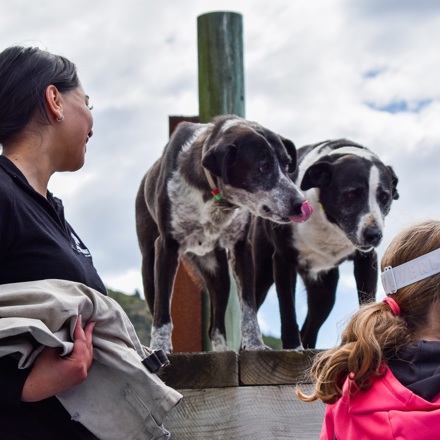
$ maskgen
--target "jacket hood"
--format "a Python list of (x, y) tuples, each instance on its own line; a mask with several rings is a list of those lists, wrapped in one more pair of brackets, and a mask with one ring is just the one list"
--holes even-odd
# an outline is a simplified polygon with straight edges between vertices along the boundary
[(433, 400), (440, 391), (440, 341), (424, 341), (422, 340), (413, 345), (406, 347), (398, 352), (394, 358), (387, 362), (394, 375), (400, 382), (416, 394), (429, 401)]
[(348, 380), (345, 385), (346, 389), (343, 391), (348, 391), (351, 395), (349, 400), (350, 412), (358, 414), (363, 413), (370, 413), (380, 411), (430, 411), (436, 409), (440, 409), (440, 395), (431, 402), (416, 394), (399, 382), (389, 367), (384, 377), (375, 381), (373, 387), (367, 391), (359, 391), (356, 386)]
[(376, 380), (369, 391), (359, 391), (349, 379), (345, 382), (343, 397), (334, 404), (327, 405), (325, 417), (320, 440), (332, 440), (336, 438), (340, 440), (369, 440), (373, 439), (390, 440), (406, 440), (410, 439), (425, 440), (432, 440), (438, 437), (440, 430), (440, 395), (430, 402), (415, 394), (399, 382), (388, 367), (384, 377)]
[[(421, 341), (416, 344), (398, 352), (395, 358), (386, 367), (386, 372), (384, 376), (374, 381), (372, 387), (367, 391), (360, 391), (348, 377), (344, 385), (343, 396), (336, 403), (327, 405), (325, 417), (320, 440), (354, 440), (369, 440), (373, 439), (390, 440), (406, 440), (410, 439), (425, 440), (439, 439), (440, 425), (439, 363), (440, 343)], [(394, 376), (393, 371), (399, 376), (399, 380)], [(414, 391), (406, 386), (412, 387)]]

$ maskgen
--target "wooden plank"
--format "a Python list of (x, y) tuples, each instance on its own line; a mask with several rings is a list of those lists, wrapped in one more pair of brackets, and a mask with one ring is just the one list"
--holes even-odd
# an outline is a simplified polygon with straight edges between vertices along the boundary
[(199, 117), (198, 116), (194, 116), (174, 115), (170, 115), (169, 118), (169, 134), (170, 138), (179, 123), (184, 121), (188, 122), (199, 123), (200, 121)]
[(239, 385), (238, 358), (238, 354), (232, 351), (223, 352), (181, 353), (173, 353), (168, 355), (171, 364), (159, 372), (159, 377), (168, 385), (176, 389), (211, 388), (231, 387)]
[[(181, 403), (169, 414), (164, 423), (171, 433), (171, 437), (181, 440), (215, 439), (266, 440), (274, 439), (279, 440), (307, 440), (319, 438), (325, 409), (325, 405), (320, 401), (306, 403), (299, 400), (295, 393), (295, 386), (281, 386), (249, 387), (240, 387), (216, 389), (190, 390), (180, 390), (184, 397)], [(307, 393), (311, 390), (310, 385), (303, 385), (300, 390)]]
[(311, 365), (312, 360), (317, 351), (315, 350), (296, 351), (292, 350), (283, 350), (277, 351), (273, 350), (261, 350), (259, 351), (242, 351), (240, 354), (240, 383), (244, 385), (271, 385), (294, 384), (301, 382), (310, 382), (307, 372)]

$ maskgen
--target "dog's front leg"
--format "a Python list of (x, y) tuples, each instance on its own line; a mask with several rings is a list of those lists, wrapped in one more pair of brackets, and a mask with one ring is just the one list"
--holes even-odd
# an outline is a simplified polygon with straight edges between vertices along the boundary
[(177, 271), (178, 261), (178, 251), (179, 247), (177, 241), (170, 239), (165, 240), (160, 236), (156, 239), (155, 246), (155, 251), (156, 255), (154, 271), (155, 294), (155, 299), (150, 347), (154, 349), (161, 349), (169, 353), (172, 351), (172, 342), (171, 338), (172, 332), (171, 307), (171, 300), (175, 276)]
[(245, 350), (256, 350), (269, 348), (264, 344), (257, 318), (257, 311), (254, 284), (254, 269), (250, 243), (246, 240), (237, 242), (231, 255), (231, 263), (238, 294), (241, 302), (241, 333), (242, 339), (241, 344), (241, 348)]
[(302, 350), (302, 346), (299, 328), (297, 321), (295, 302), (296, 281), (297, 277), (296, 266), (293, 262), (298, 258), (293, 254), (293, 250), (290, 249), (282, 253), (275, 252), (273, 258), (273, 269), (277, 294), (279, 302), (280, 317), (281, 323), (281, 338), (284, 349), (293, 349)]
[(213, 351), (227, 351), (228, 349), (225, 322), (225, 315), (229, 297), (230, 287), (230, 280), (229, 267), (225, 249), (217, 248), (213, 252), (203, 256), (192, 259), (192, 263), (195, 264), (201, 274), (210, 297), (211, 311), (209, 334)]
[(303, 344), (305, 348), (315, 348), (319, 330), (328, 317), (335, 303), (337, 285), (339, 278), (339, 269), (336, 267), (327, 272), (318, 274), (318, 279), (305, 278), (303, 279), (307, 292), (308, 312), (304, 323), (301, 330), (301, 336)]
[(378, 273), (377, 253), (374, 249), (369, 252), (364, 252), (356, 251), (356, 252), (353, 258), (354, 268), (354, 275), (356, 282), (358, 293), (359, 304), (361, 305), (368, 302), (374, 301), (376, 296)]

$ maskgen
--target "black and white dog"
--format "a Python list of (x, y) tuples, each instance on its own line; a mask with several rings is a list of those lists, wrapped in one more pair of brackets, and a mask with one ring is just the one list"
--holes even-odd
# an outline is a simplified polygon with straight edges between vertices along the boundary
[[(250, 236), (253, 244), (257, 309), (261, 306), (269, 289), (274, 282), (279, 300), (283, 348), (315, 347), (318, 331), (333, 308), (339, 275), (339, 265), (346, 260), (353, 260), (359, 302), (363, 303), (375, 298), (377, 279), (377, 254), (375, 250), (382, 238), (385, 216), (389, 213), (392, 201), (399, 197), (396, 187), (398, 180), (392, 168), (386, 165), (369, 149), (348, 140), (340, 139), (303, 147), (298, 150), (298, 169), (292, 176), (293, 181), (299, 186), (315, 211), (309, 220), (302, 224), (277, 225), (261, 218), (254, 220), (250, 230)], [(295, 312), (295, 289), (297, 273), (303, 279), (307, 293), (308, 312), (300, 333)]]
[(241, 301), (242, 349), (264, 348), (256, 314), (253, 262), (248, 233), (251, 215), (260, 216), (274, 222), (285, 224), (307, 220), (311, 214), (309, 205), (287, 174), (296, 169), (296, 150), (294, 144), (258, 124), (230, 115), (215, 118), (212, 123), (200, 124), (185, 122), (180, 123), (164, 150), (162, 157), (151, 167), (143, 179), (136, 200), (136, 223), (138, 239), (142, 255), (142, 274), (146, 299), (153, 316), (150, 347), (172, 352), (170, 303), (179, 258), (185, 258), (199, 274), (211, 298), (211, 313), (210, 336), (215, 351), (227, 350), (224, 317), (230, 289), (229, 262)]

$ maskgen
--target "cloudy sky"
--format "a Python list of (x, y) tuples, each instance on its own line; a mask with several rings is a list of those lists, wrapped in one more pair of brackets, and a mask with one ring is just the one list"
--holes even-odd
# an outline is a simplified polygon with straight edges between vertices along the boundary
[[(68, 219), (91, 250), (98, 269), (107, 286), (129, 293), (141, 288), (140, 259), (134, 224), (134, 198), (143, 174), (160, 155), (168, 138), (168, 115), (198, 115), (197, 39), (197, 16), (214, 11), (234, 11), (243, 15), (246, 116), (293, 140), (298, 147), (332, 138), (346, 137), (369, 147), (394, 169), (399, 178), (400, 199), (392, 205), (379, 255), (395, 232), (412, 221), (428, 217), (440, 218), (438, 191), (440, 186), (440, 51), (440, 2), (433, 0), (274, 0), (162, 0), (103, 0), (66, 2), (43, 0), (2, 0), (0, 4), (0, 49), (17, 44), (34, 44), (67, 57), (77, 64), (81, 80), (94, 105), (94, 135), (88, 146), (87, 163), (79, 172), (54, 176), (50, 190), (63, 199)], [(357, 307), (351, 266), (346, 262), (343, 266), (335, 309), (321, 331), (317, 346), (328, 347), (336, 342), (345, 316)], [(276, 336), (280, 333), (275, 292), (271, 292), (259, 315), (263, 330)], [(305, 310), (305, 292), (300, 287), (297, 298), (299, 319), (303, 319)], [(378, 298), (384, 295), (379, 286)]]

